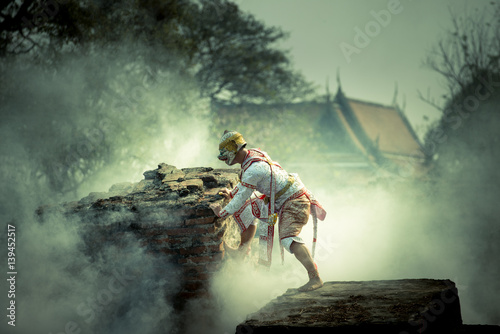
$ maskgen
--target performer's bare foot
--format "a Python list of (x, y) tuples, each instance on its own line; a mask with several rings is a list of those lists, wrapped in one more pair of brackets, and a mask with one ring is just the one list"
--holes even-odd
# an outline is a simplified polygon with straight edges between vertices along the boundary
[(298, 291), (302, 292), (311, 291), (321, 288), (323, 286), (323, 282), (319, 276), (318, 276), (310, 279), (309, 282), (302, 286), (298, 288)]
[(293, 253), (296, 257), (304, 266), (308, 270), (309, 282), (297, 289), (299, 292), (312, 291), (322, 287), (324, 282), (320, 278), (317, 266), (314, 262), (308, 249), (304, 244), (293, 241), (290, 247)]

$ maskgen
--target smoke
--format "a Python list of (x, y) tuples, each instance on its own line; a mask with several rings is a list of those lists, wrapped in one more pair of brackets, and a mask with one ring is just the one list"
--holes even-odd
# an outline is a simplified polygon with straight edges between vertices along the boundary
[[(92, 191), (106, 191), (117, 182), (141, 180), (143, 172), (163, 162), (182, 167), (213, 165), (207, 100), (201, 99), (196, 83), (188, 76), (149, 63), (124, 47), (110, 52), (103, 50), (80, 56), (69, 53), (52, 66), (38, 65), (5, 59), (0, 68), (2, 92), (0, 106), (0, 154), (2, 161), (0, 168), (0, 216), (3, 231), (7, 232), (7, 225), (15, 226), (15, 297), (6, 299), (10, 283), (2, 279), (2, 306), (6, 315), (10, 300), (16, 301), (15, 328), (3, 320), (0, 326), (2, 333), (139, 333), (175, 332), (176, 319), (172, 309), (170, 294), (178, 288), (178, 276), (164, 256), (158, 258), (146, 253), (134, 236), (117, 235), (115, 243), (103, 248), (96, 254), (89, 254), (85, 239), (93, 232), (91, 227), (62, 215), (45, 216), (42, 224), (34, 215), (38, 206), (79, 199)], [(1, 247), (7, 250), (7, 234), (2, 232)], [(1, 260), (7, 273), (7, 252), (2, 252)]]
[[(39, 205), (80, 198), (91, 191), (103, 191), (116, 182), (141, 180), (143, 171), (165, 162), (181, 167), (220, 165), (213, 153), (217, 138), (212, 137), (207, 100), (200, 99), (196, 84), (187, 76), (159, 69), (142, 59), (134, 58), (125, 49), (111, 55), (103, 51), (86, 57), (67, 56), (53, 73), (40, 67), (12, 62), (2, 68), (1, 85), (5, 88), (1, 103), (0, 145), (1, 165), (0, 218), (5, 232), (7, 223), (16, 226), (17, 308), (16, 329), (2, 322), (1, 331), (7, 333), (72, 333), (135, 333), (176, 332), (174, 315), (166, 297), (179, 283), (167, 260), (146, 256), (134, 238), (120, 236), (120, 244), (104, 248), (97, 258), (88, 256), (83, 238), (88, 231), (78, 222), (62, 216), (51, 216), (42, 224), (35, 219), (34, 212)], [(499, 289), (498, 204), (498, 119), (493, 106), (485, 108), (477, 117), (471, 118), (460, 141), (448, 140), (450, 156), (440, 153), (441, 168), (439, 177), (428, 181), (414, 181), (398, 176), (390, 183), (340, 188), (328, 174), (301, 173), (302, 179), (328, 211), (327, 220), (320, 223), (316, 260), (324, 281), (417, 278), (448, 278), (458, 283), (464, 323), (500, 324), (496, 294)], [(308, 281), (306, 272), (291, 254), (285, 254), (285, 265), (281, 266), (276, 248), (273, 266), (269, 272), (257, 270), (254, 257), (244, 264), (228, 261), (214, 279), (211, 287), (216, 301), (208, 306), (197, 301), (187, 306), (201, 320), (188, 326), (187, 332), (233, 332), (236, 325), (277, 296)], [(310, 248), (313, 228), (308, 223), (302, 235)], [(275, 147), (261, 147), (268, 152), (280, 151)], [(8, 288), (5, 279), (1, 287), (4, 295)], [(290, 138), (280, 138), (284, 142), (294, 142), (292, 133)], [(6, 253), (2, 252), (2, 263), (6, 263)], [(0, 242), (5, 251), (6, 237)], [(257, 138), (258, 134), (242, 134)], [(456, 156), (468, 157), (459, 161)]]
[[(485, 215), (483, 199), (468, 202), (460, 208), (450, 194), (456, 195), (455, 188), (441, 189), (440, 197), (430, 192), (435, 186), (403, 182), (393, 186), (375, 185), (370, 187), (334, 189), (334, 185), (325, 181), (324, 189), (312, 189), (325, 207), (328, 213), (326, 221), (319, 222), (319, 234), (315, 260), (324, 281), (354, 281), (414, 278), (450, 279), (457, 284), (461, 305), (463, 322), (467, 324), (500, 324), (498, 317), (499, 304), (493, 292), (498, 291), (498, 228), (494, 220), (479, 221)], [(214, 279), (213, 288), (218, 299), (220, 327), (212, 333), (230, 332), (250, 314), (257, 311), (270, 300), (282, 294), (289, 288), (296, 288), (307, 282), (307, 273), (293, 255), (285, 253), (285, 264), (280, 265), (279, 249), (275, 247), (273, 267), (270, 272), (259, 271), (255, 259), (242, 263), (228, 263)], [(310, 221), (301, 234), (310, 249), (312, 244), (312, 225)], [(257, 241), (254, 245), (254, 257), (259, 246)], [(488, 210), (491, 214), (496, 210), (492, 205)]]
[(44, 333), (78, 332), (87, 333), (156, 333), (160, 327), (169, 331), (169, 321), (173, 318), (171, 305), (167, 305), (167, 296), (177, 288), (178, 278), (166, 259), (155, 258), (145, 253), (136, 239), (120, 235), (119, 246), (111, 245), (92, 258), (86, 253), (82, 238), (84, 232), (81, 223), (56, 215), (46, 218), (45, 222), (41, 224), (35, 221), (30, 221), (23, 224), (16, 224), (17, 234), (17, 291), (15, 300), (17, 307), (15, 330), (7, 328), (4, 332), (27, 333), (39, 332)]
[(194, 80), (187, 74), (181, 74), (144, 59), (137, 50), (140, 46), (124, 46), (112, 50), (95, 51), (87, 55), (67, 55), (51, 66), (43, 65), (23, 64), (21, 60), (6, 60), (2, 72), (2, 137), (3, 155), (10, 158), (13, 154), (12, 145), (16, 145), (27, 154), (33, 165), (32, 172), (38, 183), (58, 192), (71, 193), (74, 199), (84, 196), (89, 190), (107, 190), (113, 183), (140, 178), (143, 171), (167, 159), (173, 165), (190, 166), (210, 162), (210, 155), (203, 145), (192, 145), (196, 143), (206, 143), (210, 140), (209, 130), (208, 100), (199, 98), (199, 90)]
[[(324, 281), (376, 280), (412, 278), (450, 279), (456, 283), (461, 303), (462, 319), (465, 324), (487, 324), (500, 325), (500, 305), (496, 296), (500, 288), (499, 241), (500, 235), (498, 196), (500, 192), (498, 165), (500, 160), (498, 148), (500, 121), (498, 113), (498, 102), (494, 97), (486, 101), (457, 128), (440, 141), (439, 159), (425, 179), (411, 179), (406, 173), (369, 185), (339, 186), (331, 175), (318, 173), (313, 162), (300, 171), (301, 178), (328, 212), (326, 220), (319, 223), (319, 234), (315, 260)], [(213, 288), (218, 298), (220, 328), (213, 331), (230, 333), (252, 313), (257, 311), (268, 301), (282, 294), (289, 288), (296, 288), (308, 281), (306, 271), (291, 254), (286, 253), (284, 267), (279, 263), (279, 249), (275, 246), (273, 267), (270, 272), (260, 272), (253, 259), (242, 264), (228, 263), (214, 280)], [(312, 225), (310, 220), (301, 233), (310, 249), (312, 244)], [(259, 245), (256, 241), (253, 249), (255, 257)], [(286, 161), (280, 164), (291, 173), (295, 170), (287, 169)], [(291, 138), (283, 138), (283, 142), (294, 142)], [(275, 147), (263, 147), (271, 153)]]

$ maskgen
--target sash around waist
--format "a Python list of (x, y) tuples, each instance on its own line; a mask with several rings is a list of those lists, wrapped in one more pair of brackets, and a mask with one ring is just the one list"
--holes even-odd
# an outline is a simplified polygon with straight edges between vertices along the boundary
[[(288, 189), (292, 186), (295, 181), (295, 179), (293, 175), (289, 174), (287, 183), (280, 191), (276, 193), (275, 197), (275, 201), (276, 201), (284, 194), (285, 194)], [(268, 196), (265, 196), (263, 200), (266, 205), (268, 204), (270, 200)]]

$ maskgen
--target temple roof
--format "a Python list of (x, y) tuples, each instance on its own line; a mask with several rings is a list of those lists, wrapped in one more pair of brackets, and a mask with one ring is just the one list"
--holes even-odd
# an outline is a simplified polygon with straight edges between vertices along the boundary
[(406, 118), (396, 107), (379, 105), (379, 104), (370, 103), (352, 99), (348, 99), (350, 108), (356, 117), (365, 133), (375, 146), (383, 153), (411, 156), (424, 158), (422, 147), (417, 137)]

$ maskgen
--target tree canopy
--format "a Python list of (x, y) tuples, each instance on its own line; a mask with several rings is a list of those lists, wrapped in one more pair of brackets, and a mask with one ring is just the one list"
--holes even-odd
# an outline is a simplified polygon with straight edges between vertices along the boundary
[(193, 75), (198, 82), (202, 96), (218, 99), (265, 102), (269, 100), (288, 100), (302, 96), (311, 91), (311, 87), (298, 72), (293, 69), (288, 52), (278, 48), (277, 43), (286, 38), (287, 34), (277, 27), (268, 27), (249, 14), (242, 12), (235, 3), (224, 0), (158, 0), (136, 1), (130, 0), (81, 2), (76, 0), (57, 1), (11, 0), (0, 6), (0, 56), (27, 54), (34, 56), (43, 50), (45, 62), (50, 62), (63, 52), (90, 52), (98, 47), (114, 48), (123, 43), (137, 44), (136, 53), (159, 66), (177, 67), (181, 71)]

